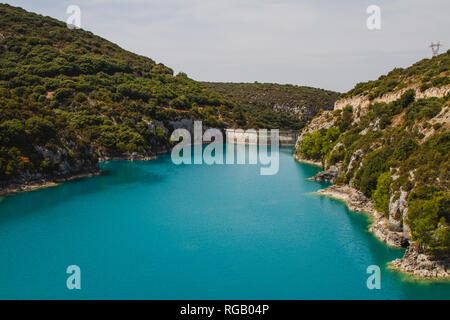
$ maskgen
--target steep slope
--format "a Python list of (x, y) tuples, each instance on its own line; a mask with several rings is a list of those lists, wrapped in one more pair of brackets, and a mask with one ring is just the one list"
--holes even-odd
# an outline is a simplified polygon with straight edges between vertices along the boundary
[(361, 98), (363, 100), (355, 103), (364, 106), (368, 106), (371, 102), (375, 102), (379, 99), (384, 102), (389, 99), (396, 100), (398, 97), (390, 95), (393, 93), (398, 94), (412, 88), (416, 91), (418, 98), (437, 96), (445, 96), (448, 92), (448, 86), (450, 82), (448, 75), (448, 55), (443, 54), (436, 58), (428, 59), (424, 59), (405, 69), (401, 68), (396, 68), (387, 74), (380, 76), (377, 80), (359, 83), (350, 91), (342, 95), (340, 101), (335, 107), (340, 108), (345, 107), (347, 101), (354, 101)]
[(285, 85), (266, 83), (225, 83), (203, 82), (204, 86), (213, 90), (239, 105), (246, 112), (252, 115), (252, 121), (247, 125), (252, 128), (267, 127), (297, 130), (304, 126), (306, 122), (312, 118), (321, 110), (331, 110), (340, 93), (308, 87), (291, 85)]
[(360, 84), (337, 101), (333, 111), (326, 111), (317, 116), (301, 133), (297, 144), (296, 157), (300, 160), (314, 161), (327, 169), (314, 179), (333, 181), (335, 185), (319, 193), (345, 199), (353, 209), (372, 213), (376, 219), (370, 228), (378, 237), (392, 245), (403, 246), (410, 245), (405, 258), (394, 262), (394, 266), (417, 275), (447, 277), (450, 271), (450, 227), (449, 157), (450, 147), (450, 87), (449, 83), (450, 51), (432, 59), (425, 59), (404, 70), (397, 69), (376, 81)]

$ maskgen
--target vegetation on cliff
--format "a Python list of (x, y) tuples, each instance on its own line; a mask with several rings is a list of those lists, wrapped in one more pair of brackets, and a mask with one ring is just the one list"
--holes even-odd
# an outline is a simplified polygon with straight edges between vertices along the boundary
[(386, 75), (380, 76), (377, 80), (359, 83), (351, 90), (341, 96), (343, 97), (352, 97), (358, 95), (366, 95), (372, 100), (386, 93), (396, 91), (414, 85), (419, 87), (422, 92), (432, 87), (441, 87), (450, 84), (450, 80), (448, 76), (450, 61), (449, 53), (428, 59), (424, 59), (405, 69), (401, 68), (396, 68), (394, 69)]
[[(309, 159), (322, 161), (326, 169), (333, 165), (341, 168), (340, 174), (334, 181), (338, 184), (349, 184), (374, 200), (376, 208), (385, 214), (393, 228), (401, 228), (405, 222), (410, 229), (412, 239), (422, 248), (434, 254), (446, 256), (450, 254), (450, 194), (449, 190), (450, 154), (450, 96), (416, 99), (416, 91), (411, 89), (403, 93), (398, 100), (387, 103), (373, 103), (363, 110), (356, 105), (318, 115), (330, 126), (307, 131), (303, 136), (297, 152), (300, 156)], [(432, 59), (426, 59), (401, 72), (397, 71), (389, 74), (416, 75), (419, 69), (422, 74), (434, 75), (440, 79), (438, 85), (449, 82), (450, 51)], [(378, 88), (389, 85), (390, 76), (381, 79), (376, 87), (370, 87), (369, 94), (376, 93)], [(407, 210), (399, 210), (398, 200), (406, 192)], [(352, 90), (347, 96), (355, 94)], [(359, 90), (361, 84), (354, 88)]]

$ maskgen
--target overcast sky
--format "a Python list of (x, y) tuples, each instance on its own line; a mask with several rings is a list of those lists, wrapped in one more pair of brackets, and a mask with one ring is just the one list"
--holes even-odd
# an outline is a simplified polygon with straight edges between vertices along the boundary
[[(230, 82), (265, 82), (288, 83), (317, 87), (345, 92), (350, 89), (358, 82), (372, 80), (398, 66), (405, 67), (423, 58), (431, 56), (430, 42), (439, 40), (445, 45), (441, 52), (448, 50), (450, 45), (450, 0), (444, 0), (240, 0), (30, 0), (26, 1), (10, 0), (6, 3), (65, 21), (69, 18), (65, 11), (70, 4), (77, 5), (81, 8), (81, 27), (105, 38), (128, 50), (147, 56), (172, 68), (177, 72), (184, 71), (194, 80)], [(365, 12), (369, 5), (378, 5), (381, 10), (381, 30), (369, 30), (365, 24), (369, 15)]]

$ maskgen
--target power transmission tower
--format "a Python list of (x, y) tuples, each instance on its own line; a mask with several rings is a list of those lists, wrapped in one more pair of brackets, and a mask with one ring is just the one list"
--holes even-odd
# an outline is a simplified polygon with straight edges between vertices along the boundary
[(439, 50), (441, 46), (443, 46), (439, 41), (435, 44), (432, 42), (430, 46), (430, 47), (432, 50), (432, 55), (433, 57), (438, 55), (439, 54)]

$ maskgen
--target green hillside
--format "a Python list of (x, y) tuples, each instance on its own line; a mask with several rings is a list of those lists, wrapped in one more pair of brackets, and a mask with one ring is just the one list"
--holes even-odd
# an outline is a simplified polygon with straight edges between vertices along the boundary
[(203, 82), (204, 86), (213, 90), (239, 105), (247, 114), (251, 115), (248, 126), (254, 128), (265, 127), (269, 127), (285, 129), (300, 129), (309, 120), (321, 110), (331, 110), (340, 93), (336, 92), (302, 86), (273, 84), (269, 83), (225, 83)]
[[(421, 247), (437, 255), (450, 255), (450, 118), (449, 83), (450, 51), (430, 59), (425, 59), (404, 70), (397, 69), (376, 81), (359, 84), (344, 96), (348, 105), (343, 108), (321, 114), (306, 128), (298, 145), (297, 154), (302, 158), (321, 161), (326, 169), (336, 166), (338, 174), (333, 181), (337, 184), (349, 184), (374, 200), (376, 208), (386, 216), (388, 227), (394, 231), (411, 232), (410, 238)], [(358, 94), (365, 94), (370, 101), (375, 97), (386, 98), (381, 93), (397, 93), (397, 98), (391, 101), (369, 103), (366, 108), (361, 99), (348, 99)], [(426, 91), (426, 95), (420, 96)]]
[(259, 119), (259, 115), (182, 74), (174, 75), (171, 69), (148, 58), (131, 53), (104, 39), (81, 29), (70, 30), (65, 23), (4, 4), (0, 5), (0, 186), (50, 177), (65, 177), (84, 172), (98, 171), (98, 159), (119, 158), (149, 158), (158, 153), (170, 150), (169, 133), (183, 119), (202, 120), (204, 125), (217, 128), (236, 127), (299, 128), (300, 120), (276, 113), (269, 114), (262, 123)]
[(83, 30), (69, 30), (64, 23), (51, 18), (29, 13), (22, 9), (0, 4), (0, 182), (4, 185), (13, 180), (25, 181), (50, 175), (63, 176), (98, 168), (98, 157), (130, 157), (134, 153), (147, 157), (170, 148), (167, 132), (172, 128), (170, 122), (186, 118), (202, 120), (208, 126), (223, 127), (234, 124), (232, 103), (181, 73), (174, 77), (171, 69), (148, 58), (131, 53), (110, 42)]
[(401, 68), (396, 68), (387, 74), (380, 76), (377, 80), (359, 83), (351, 90), (341, 97), (352, 97), (356, 95), (366, 95), (372, 100), (386, 93), (400, 90), (410, 86), (416, 86), (422, 93), (431, 87), (438, 88), (450, 84), (449, 75), (450, 58), (448, 54), (442, 54), (431, 59), (424, 59), (405, 69)]

